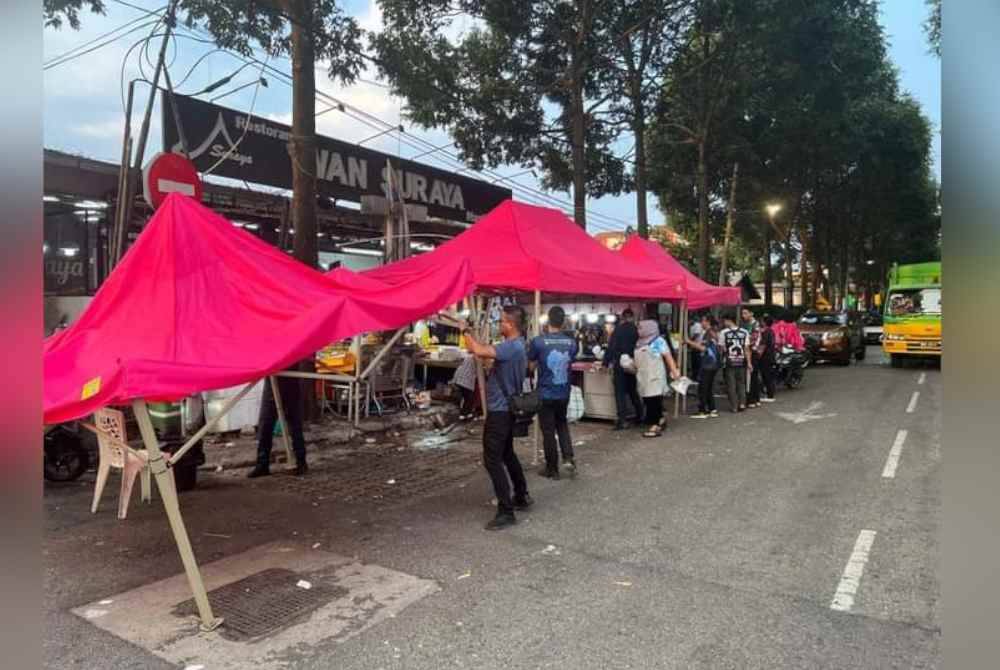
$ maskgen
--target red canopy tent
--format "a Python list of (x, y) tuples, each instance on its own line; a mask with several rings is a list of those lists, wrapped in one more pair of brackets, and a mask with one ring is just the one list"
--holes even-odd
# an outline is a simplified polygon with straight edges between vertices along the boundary
[(663, 272), (672, 278), (682, 276), (686, 287), (685, 297), (688, 309), (698, 309), (718, 305), (739, 305), (741, 301), (741, 289), (737, 287), (720, 287), (707, 283), (691, 272), (675, 259), (657, 243), (632, 234), (617, 253), (648, 272)]
[[(310, 355), (332, 341), (368, 331), (397, 328), (460, 301), (475, 289), (467, 261), (454, 260), (431, 267), (394, 286), (365, 291), (347, 288), (236, 227), (189, 197), (174, 193), (167, 197), (129, 252), (109, 276), (89, 306), (74, 325), (44, 343), (44, 422), (55, 423), (82, 417), (106, 405), (132, 403), (146, 449), (128, 457), (145, 460), (157, 484), (204, 628), (211, 631), (222, 621), (214, 617), (180, 511), (170, 466), (210, 428), (205, 426), (168, 459), (162, 455), (145, 400), (175, 400), (196, 392), (256, 381)], [(274, 392), (280, 415), (279, 393)]]
[(683, 300), (685, 290), (683, 275), (660, 272), (653, 273), (601, 245), (560, 211), (508, 200), (477, 221), (471, 228), (432, 251), (385, 266), (362, 272), (361, 276), (396, 285), (456, 259), (468, 259), (472, 268), (473, 280), (480, 290), (540, 292), (550, 294), (646, 299), (650, 301)]
[(199, 392), (255, 381), (308, 356), (333, 341), (364, 332), (398, 328), (460, 301), (474, 289), (468, 264), (460, 259), (442, 259), (439, 263), (419, 269), (392, 287), (366, 280), (367, 290), (336, 282), (237, 227), (189, 197), (171, 193), (128, 253), (106, 280), (85, 312), (70, 328), (47, 339), (44, 345), (44, 421), (51, 424), (79, 418), (109, 404), (124, 404), (134, 399), (174, 400)]

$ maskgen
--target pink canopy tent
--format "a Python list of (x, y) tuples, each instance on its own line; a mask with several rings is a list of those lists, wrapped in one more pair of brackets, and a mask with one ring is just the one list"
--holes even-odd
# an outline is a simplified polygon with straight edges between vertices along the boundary
[(44, 344), (44, 421), (48, 424), (78, 419), (105, 405), (129, 403), (132, 399), (175, 400), (199, 392), (255, 381), (308, 356), (333, 341), (365, 332), (398, 328), (456, 303), (475, 290), (469, 264), (461, 259), (441, 259), (438, 263), (418, 269), (391, 287), (364, 279), (365, 289), (338, 282), (288, 256), (186, 196), (170, 194), (129, 251), (102, 286), (87, 309), (70, 328), (47, 339)]
[(667, 301), (683, 299), (685, 292), (683, 275), (672, 276), (665, 272), (652, 273), (600, 244), (558, 210), (520, 203), (508, 200), (477, 221), (472, 227), (433, 251), (360, 273), (362, 277), (370, 278), (393, 285), (398, 285), (433, 268), (467, 258), (472, 266), (473, 280), (480, 289), (496, 291), (519, 291), (582, 296), (599, 296)]
[(343, 267), (338, 267), (326, 273), (326, 276), (334, 282), (337, 287), (347, 290), (373, 291), (382, 290), (390, 287), (390, 285), (370, 277), (364, 276), (359, 273)]
[(680, 276), (684, 278), (687, 307), (695, 310), (718, 305), (739, 305), (741, 301), (741, 289), (737, 287), (720, 287), (707, 283), (688, 270), (657, 243), (632, 234), (627, 240), (618, 253), (629, 261), (651, 273), (662, 272), (673, 278)]

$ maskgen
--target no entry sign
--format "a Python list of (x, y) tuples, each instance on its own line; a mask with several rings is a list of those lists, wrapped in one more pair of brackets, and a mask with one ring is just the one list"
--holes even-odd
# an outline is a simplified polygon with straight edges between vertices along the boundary
[(161, 152), (154, 156), (143, 170), (143, 191), (145, 200), (155, 209), (160, 205), (168, 193), (179, 192), (192, 197), (200, 201), (202, 196), (202, 183), (194, 164), (181, 154)]

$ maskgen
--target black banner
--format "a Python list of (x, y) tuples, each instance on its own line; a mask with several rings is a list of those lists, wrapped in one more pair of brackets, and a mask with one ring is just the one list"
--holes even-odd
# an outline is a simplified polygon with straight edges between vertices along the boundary
[[(324, 196), (359, 202), (362, 195), (386, 196), (387, 159), (391, 161), (406, 202), (426, 206), (429, 215), (456, 221), (471, 221), (475, 216), (487, 213), (512, 194), (508, 189), (345, 142), (317, 135), (316, 161), (311, 166), (317, 177), (317, 191)], [(193, 162), (202, 172), (222, 162), (212, 170), (212, 174), (288, 189), (292, 188), (292, 167), (288, 147), (291, 127), (258, 117), (248, 117), (247, 112), (223, 107), (181, 95), (175, 95), (176, 103)], [(161, 106), (163, 110), (163, 150), (180, 150), (179, 139), (169, 101), (164, 99)]]

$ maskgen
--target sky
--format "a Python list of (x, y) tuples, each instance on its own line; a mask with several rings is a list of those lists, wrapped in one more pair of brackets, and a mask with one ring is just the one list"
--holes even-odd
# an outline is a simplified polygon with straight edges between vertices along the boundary
[[(137, 30), (102, 47), (45, 70), (44, 138), (46, 147), (117, 163), (120, 155), (124, 117), (124, 90), (128, 81), (140, 75), (138, 48), (126, 59), (127, 49), (150, 33), (142, 12), (108, 0), (106, 16), (83, 14), (81, 30), (45, 28), (44, 58), (46, 62), (135, 19), (142, 19), (122, 31)], [(921, 26), (927, 11), (922, 0), (883, 0), (881, 20), (890, 42), (890, 57), (900, 70), (901, 87), (915, 97), (934, 127), (933, 167), (940, 178), (940, 61), (929, 53)], [(403, 123), (409, 137), (417, 137), (439, 147), (450, 142), (445, 132), (409, 127), (402, 119), (403, 100), (392, 97), (371, 71), (350, 88), (337, 85), (318, 72), (317, 88), (390, 124)], [(179, 93), (193, 93), (237, 69), (242, 63), (226, 53), (210, 53), (194, 70), (190, 68), (212, 47), (182, 37), (168, 53), (171, 78)], [(243, 110), (253, 109), (253, 114), (290, 124), (291, 89), (267, 75), (268, 87), (250, 86), (218, 100), (219, 104)], [(588, 230), (593, 233), (634, 226), (636, 205), (634, 194), (588, 200)], [(360, 141), (380, 132), (354, 114), (331, 112), (317, 118), (317, 132), (346, 141)], [(366, 29), (378, 30), (382, 19), (374, 0), (347, 0), (342, 4)], [(365, 143), (368, 147), (409, 158), (427, 150), (427, 145), (409, 146), (396, 133)], [(514, 198), (572, 209), (572, 199), (569, 193), (552, 192), (548, 201), (515, 186)], [(536, 179), (519, 167), (508, 167), (482, 178), (492, 182), (500, 174), (533, 189), (542, 190)], [(160, 114), (158, 103), (153, 113), (147, 157), (160, 149)], [(422, 162), (454, 171), (461, 166), (440, 152), (421, 157)], [(246, 67), (230, 86), (221, 88), (214, 96), (255, 80), (259, 73)], [(133, 128), (138, 128), (148, 89), (137, 86), (137, 103), (133, 115)], [(647, 197), (650, 222), (656, 226), (664, 221), (653, 196)], [(130, 0), (131, 4), (159, 11), (165, 0)], [(269, 64), (287, 73), (291, 68), (287, 59), (275, 58)], [(142, 68), (151, 79), (152, 65), (146, 62)], [(155, 60), (157, 48), (151, 48), (148, 57)], [(624, 153), (632, 143), (628, 140), (622, 142)]]

